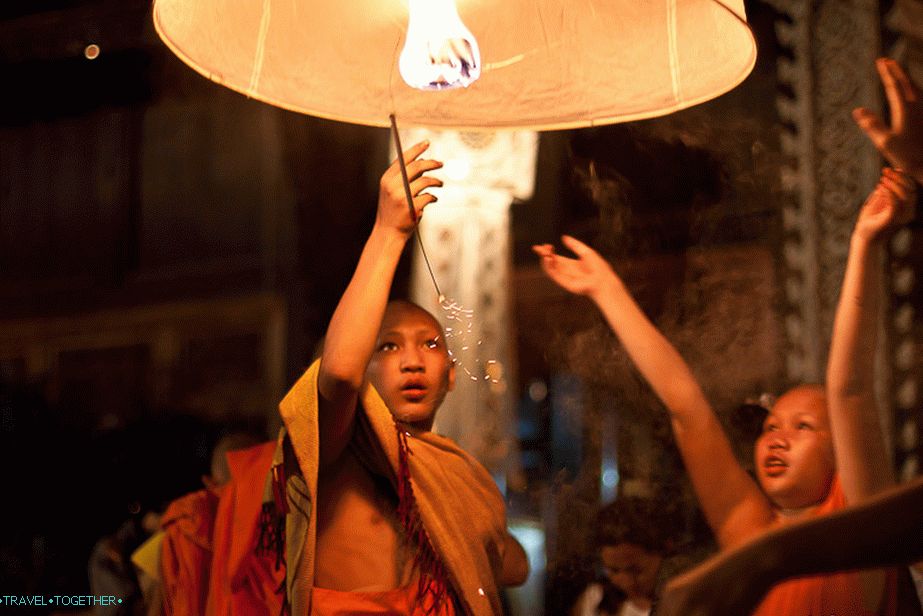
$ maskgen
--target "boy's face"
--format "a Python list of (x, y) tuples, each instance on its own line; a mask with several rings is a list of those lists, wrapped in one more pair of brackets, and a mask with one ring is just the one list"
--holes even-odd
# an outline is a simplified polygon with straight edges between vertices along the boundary
[(397, 420), (427, 430), (431, 429), (435, 414), (446, 395), (454, 386), (455, 372), (441, 327), (431, 315), (417, 306), (404, 302), (393, 302), (388, 305), (376, 343), (375, 349), (367, 370), (367, 376)]
[(628, 598), (636, 601), (641, 600), (649, 600), (653, 599), (657, 576), (662, 559), (660, 555), (632, 543), (620, 543), (615, 545), (602, 546), (599, 553), (605, 572), (611, 583), (621, 590)]
[(763, 432), (756, 442), (755, 459), (758, 478), (763, 489), (776, 506), (787, 509), (797, 509), (817, 504), (826, 499), (835, 470), (835, 460), (827, 410), (825, 394), (821, 388), (814, 386), (803, 386), (789, 391), (778, 400), (764, 421)]

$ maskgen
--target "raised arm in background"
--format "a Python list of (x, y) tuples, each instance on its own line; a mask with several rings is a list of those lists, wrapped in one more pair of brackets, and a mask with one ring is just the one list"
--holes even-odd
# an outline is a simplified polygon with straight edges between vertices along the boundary
[(915, 198), (914, 182), (908, 176), (886, 168), (878, 185), (861, 208), (851, 239), (845, 274), (835, 317), (827, 373), (827, 390), (828, 410), (838, 472), (846, 501), (850, 504), (859, 503), (895, 483), (886, 449), (874, 389), (875, 362), (881, 304), (882, 244), (894, 229), (911, 220)]
[(912, 218), (915, 198), (913, 179), (923, 183), (923, 101), (918, 90), (898, 63), (888, 58), (879, 58), (876, 63), (890, 111), (890, 126), (867, 108), (856, 108), (852, 114), (856, 122), (895, 170), (885, 170), (879, 185), (862, 207), (851, 239), (846, 271), (835, 320), (827, 373), (827, 395), (838, 468), (847, 502), (855, 503), (892, 484), (894, 480), (881, 431), (879, 413), (873, 389), (875, 356), (881, 297), (882, 245), (891, 232)]
[(569, 292), (588, 297), (596, 304), (640, 372), (669, 411), (674, 435), (702, 509), (722, 548), (732, 546), (767, 528), (774, 519), (771, 504), (737, 460), (720, 423), (690, 369), (676, 350), (640, 309), (621, 280), (603, 258), (588, 246), (565, 235), (561, 241), (578, 257), (574, 259), (556, 254), (552, 245), (533, 246), (533, 250), (541, 257), (542, 268), (553, 281)]

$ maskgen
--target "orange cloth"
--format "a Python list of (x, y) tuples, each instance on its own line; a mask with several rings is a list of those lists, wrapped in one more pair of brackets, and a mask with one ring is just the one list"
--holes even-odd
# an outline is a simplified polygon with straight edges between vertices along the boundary
[(160, 565), (163, 593), (163, 611), (170, 616), (199, 616), (204, 613), (207, 598), (209, 573), (212, 554), (212, 533), (219, 497), (208, 490), (200, 490), (173, 501), (167, 508), (161, 522), (164, 535)]
[(276, 446), (274, 441), (250, 448), (226, 453), (232, 479), (215, 491), (201, 490), (177, 499), (167, 507), (162, 523), (165, 536), (161, 554), (161, 574), (163, 582), (163, 613), (168, 616), (277, 616), (281, 613), (283, 596), (280, 591), (285, 578), (285, 567), (275, 568), (275, 558), (271, 556), (258, 556), (255, 551), (258, 535), (258, 523), (266, 483)]
[(348, 592), (315, 587), (312, 591), (312, 616), (455, 616), (456, 613), (451, 601), (447, 601), (437, 610), (427, 611), (428, 605), (414, 605), (417, 592), (417, 585), (413, 584), (407, 587), (383, 592)]
[(208, 616), (278, 616), (282, 609), (283, 596), (280, 591), (285, 579), (285, 567), (275, 568), (275, 558), (271, 556), (258, 556), (255, 551), (258, 537), (258, 523), (266, 485), (276, 447), (275, 441), (242, 450), (227, 453), (231, 479), (222, 491), (216, 515), (213, 536), (214, 553), (212, 559), (207, 608), (204, 613)]
[[(896, 571), (890, 568), (887, 572), (887, 578), (883, 611), (870, 611), (864, 608), (860, 575), (855, 572), (847, 572), (799, 578), (784, 582), (776, 586), (771, 590), (752, 616), (875, 616), (879, 614), (890, 616), (895, 615)], [(839, 480), (835, 477), (832, 483), (829, 495), (823, 503), (812, 513), (812, 517), (820, 517), (845, 508), (846, 503)]]

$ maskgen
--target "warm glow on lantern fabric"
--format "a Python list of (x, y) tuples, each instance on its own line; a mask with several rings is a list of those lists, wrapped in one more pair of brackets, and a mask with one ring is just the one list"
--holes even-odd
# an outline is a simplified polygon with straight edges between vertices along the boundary
[(397, 67), (408, 21), (407, 0), (155, 0), (154, 23), (162, 39), (184, 61), (210, 79), (265, 102), (312, 115), (354, 123), (387, 126), (389, 113), (395, 112), (401, 124), (463, 129), (556, 129), (631, 120), (662, 115), (716, 97), (740, 83), (751, 72), (756, 56), (755, 42), (745, 20), (742, 0), (677, 0), (657, 2), (582, 0), (457, 0), (458, 13), (479, 44), (483, 69), (480, 78), (468, 88), (439, 91), (418, 91), (404, 84)]

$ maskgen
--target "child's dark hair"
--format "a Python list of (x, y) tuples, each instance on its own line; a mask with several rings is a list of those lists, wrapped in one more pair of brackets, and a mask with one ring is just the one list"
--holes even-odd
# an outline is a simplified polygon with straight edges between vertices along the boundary
[(623, 496), (605, 506), (598, 512), (595, 535), (595, 543), (597, 548), (627, 543), (639, 546), (650, 552), (666, 555), (672, 551), (675, 545), (674, 538), (679, 530), (676, 517), (659, 502), (652, 499)]

